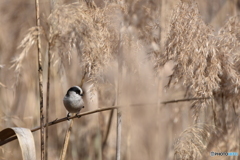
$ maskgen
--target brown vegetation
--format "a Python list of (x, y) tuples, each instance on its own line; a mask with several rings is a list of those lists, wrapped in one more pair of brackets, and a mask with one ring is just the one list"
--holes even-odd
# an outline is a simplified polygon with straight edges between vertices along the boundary
[[(80, 0), (44, 1), (40, 2), (40, 13), (41, 27), (36, 27), (35, 8), (33, 1), (27, 0), (10, 0), (0, 2), (0, 102), (1, 130), (11, 127), (35, 128), (40, 125), (39, 104), (37, 53), (37, 37), (41, 35), (41, 48), (43, 77), (44, 115), (48, 111), (49, 121), (61, 122), (48, 127), (47, 140), (47, 159), (59, 159), (62, 150), (65, 136), (69, 124), (66, 119), (56, 120), (66, 116), (66, 112), (62, 102), (62, 98), (69, 87), (83, 84), (85, 107), (82, 111), (87, 113), (79, 119), (74, 119), (66, 155), (66, 159), (116, 159), (117, 112), (107, 108), (103, 113), (104, 107), (112, 107), (121, 113), (121, 159), (153, 160), (164, 159), (188, 160), (197, 159), (214, 159), (219, 157), (210, 157), (210, 152), (239, 152), (239, 121), (240, 57), (239, 51), (240, 43), (240, 20), (238, 16), (240, 2), (223, 0), (202, 1), (188, 0), (177, 1), (173, 0), (163, 1), (134, 0), (122, 1)], [(19, 159), (21, 152), (16, 140), (1, 146), (0, 159)], [(40, 131), (33, 133), (36, 149), (37, 157), (41, 157), (40, 146)], [(237, 157), (220, 157), (226, 159), (237, 159)], [(51, 66), (48, 76), (48, 59)], [(86, 112), (98, 109), (94, 114)], [(49, 104), (49, 110), (46, 110), (45, 104)], [(49, 103), (45, 102), (48, 94)], [(49, 83), (49, 93), (46, 87)]]

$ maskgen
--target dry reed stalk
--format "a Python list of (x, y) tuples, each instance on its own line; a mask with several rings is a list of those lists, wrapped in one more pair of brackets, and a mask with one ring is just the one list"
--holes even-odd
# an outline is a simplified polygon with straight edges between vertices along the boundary
[[(103, 120), (101, 116), (102, 116), (101, 114), (103, 113), (99, 112), (98, 117), (98, 121), (99, 121), (97, 126), (96, 128), (97, 132), (96, 130), (95, 142), (95, 146), (96, 150), (95, 148), (97, 154), (96, 159), (100, 160), (104, 160), (103, 153), (102, 143), (103, 139), (103, 133), (102, 122)], [(98, 109), (99, 107), (99, 102), (97, 105)]]
[[(122, 121), (122, 114), (120, 109), (117, 109), (117, 123), (116, 134), (117, 132), (116, 141), (116, 160), (120, 160), (121, 158), (121, 137)], [(120, 85), (122, 78), (121, 80), (122, 75), (121, 77), (122, 71), (122, 64), (121, 66), (120, 61), (118, 61), (118, 77), (117, 81), (116, 94), (116, 105), (119, 105), (120, 99), (119, 101), (120, 97)]]
[[(157, 113), (157, 117), (160, 117), (161, 106), (160, 97), (161, 99), (160, 95), (161, 97), (162, 84), (160, 80), (158, 80), (157, 87), (157, 97), (158, 101), (157, 102), (158, 105), (156, 113)], [(160, 127), (160, 122), (158, 121), (155, 122), (156, 124), (155, 123), (156, 127), (156, 136), (155, 138), (156, 142), (156, 146), (157, 148), (159, 143), (160, 145), (159, 140), (160, 140), (159, 135), (160, 128), (159, 125)], [(156, 157), (159, 157), (159, 154), (156, 154)]]
[[(120, 90), (122, 86), (122, 80), (123, 60), (123, 55), (124, 57), (123, 49), (122, 45), (120, 43), (124, 42), (123, 41), (123, 36), (121, 31), (119, 38), (120, 36), (119, 47), (119, 52), (117, 64), (118, 70), (117, 76), (116, 93), (116, 105), (119, 105), (120, 103), (120, 96), (121, 90)], [(122, 113), (120, 109), (117, 109), (117, 122), (116, 135), (117, 133), (116, 140), (116, 160), (120, 160), (121, 158), (121, 146), (122, 122)]]
[(127, 137), (126, 142), (127, 140), (126, 145), (126, 150), (127, 150), (126, 154), (126, 158), (128, 159), (132, 159), (131, 149), (132, 145), (133, 145), (132, 140), (133, 137), (131, 133), (132, 133), (132, 126), (131, 125), (132, 121), (132, 117), (130, 114), (130, 117), (129, 115), (127, 119), (126, 117), (128, 124), (127, 133)]
[(71, 120), (70, 124), (65, 136), (63, 148), (61, 152), (60, 157), (59, 159), (62, 160), (64, 160), (66, 156), (68, 144), (69, 144), (70, 135), (72, 130), (73, 124), (73, 122), (75, 121)]
[(46, 128), (45, 142), (45, 146), (46, 144), (45, 149), (46, 149), (45, 154), (45, 159), (47, 160), (48, 158), (48, 142), (49, 144), (48, 139), (49, 132), (48, 127), (49, 115), (50, 99), (50, 84), (51, 68), (51, 42), (49, 42), (48, 47), (48, 68), (47, 83), (47, 87), (46, 102), (46, 125), (47, 123)]
[[(41, 160), (44, 160), (45, 158), (45, 148), (44, 137), (45, 139), (44, 132), (44, 122), (43, 105), (43, 75), (42, 64), (41, 47), (41, 40), (40, 35), (37, 35), (37, 44), (38, 60), (38, 64), (39, 82), (39, 91), (40, 109), (40, 117), (41, 135)], [(40, 22), (40, 15), (39, 4), (39, 0), (35, 0), (36, 16), (36, 25), (39, 29), (41, 27)]]
[(103, 151), (106, 146), (109, 134), (112, 122), (113, 114), (114, 114), (114, 110), (111, 110), (108, 122), (107, 127), (106, 133), (104, 138), (103, 141), (102, 145), (102, 149)]
[[(48, 67), (47, 82), (47, 86), (46, 103), (46, 128), (45, 143), (46, 147), (45, 145), (45, 159), (48, 160), (48, 154), (49, 138), (48, 140), (49, 134), (49, 129), (48, 125), (49, 117), (50, 98), (50, 84), (51, 68), (51, 51), (52, 43), (52, 39), (49, 39), (48, 42), (48, 49), (47, 51), (48, 55), (47, 53), (48, 59)], [(57, 4), (54, 3), (57, 3), (53, 0), (50, 0), (50, 13), (54, 10), (54, 6), (55, 8)], [(58, 2), (60, 2), (59, 0)]]
[(116, 160), (120, 160), (121, 158), (121, 136), (122, 130), (121, 132), (122, 128), (122, 114), (120, 110), (121, 109), (117, 109), (117, 128), (116, 133), (117, 131), (116, 147)]

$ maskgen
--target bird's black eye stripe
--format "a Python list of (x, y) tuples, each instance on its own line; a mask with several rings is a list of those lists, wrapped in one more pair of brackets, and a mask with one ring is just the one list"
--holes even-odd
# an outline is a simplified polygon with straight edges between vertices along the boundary
[(79, 89), (75, 87), (71, 87), (68, 91), (68, 92), (73, 91), (80, 95), (80, 90)]

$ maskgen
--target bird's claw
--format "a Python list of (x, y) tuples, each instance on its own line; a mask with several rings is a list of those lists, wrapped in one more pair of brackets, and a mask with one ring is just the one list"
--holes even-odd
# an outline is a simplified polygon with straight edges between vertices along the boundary
[(76, 115), (77, 118), (80, 118), (81, 117), (78, 112)]
[(69, 112), (67, 115), (67, 119), (69, 122), (70, 118), (69, 120), (70, 114)]

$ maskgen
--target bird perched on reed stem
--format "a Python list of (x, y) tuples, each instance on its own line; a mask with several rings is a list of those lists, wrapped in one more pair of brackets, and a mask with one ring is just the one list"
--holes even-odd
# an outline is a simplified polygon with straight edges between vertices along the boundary
[(70, 88), (69, 88), (66, 94), (63, 99), (63, 102), (65, 107), (69, 113), (67, 114), (67, 118), (71, 117), (70, 116), (70, 113), (76, 113), (76, 115), (79, 119), (80, 116), (77, 114), (79, 114), (81, 109), (84, 108), (84, 102), (82, 97), (83, 95), (83, 90), (78, 86), (74, 86)]

